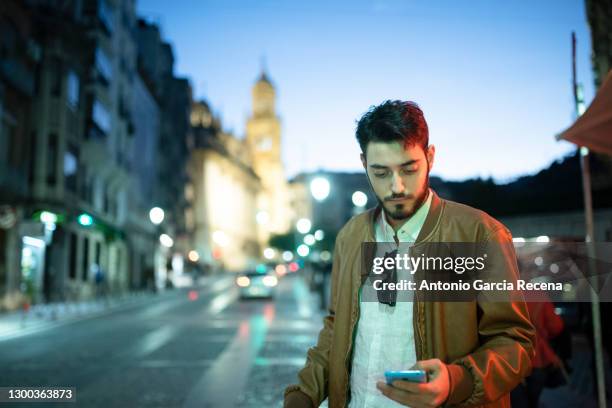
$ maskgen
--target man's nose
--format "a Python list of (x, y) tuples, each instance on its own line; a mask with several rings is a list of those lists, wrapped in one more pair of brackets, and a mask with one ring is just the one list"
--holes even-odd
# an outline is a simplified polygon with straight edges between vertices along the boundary
[(402, 178), (398, 175), (400, 174), (395, 174), (393, 175), (392, 184), (392, 193), (395, 194), (400, 194), (404, 192), (405, 187)]

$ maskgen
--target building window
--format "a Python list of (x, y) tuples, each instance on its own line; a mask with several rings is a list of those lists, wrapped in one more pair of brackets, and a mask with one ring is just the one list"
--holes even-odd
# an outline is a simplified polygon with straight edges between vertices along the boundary
[(82, 200), (87, 201), (87, 166), (82, 163), (78, 163), (78, 174), (77, 178), (78, 188), (78, 195)]
[(0, 113), (0, 131), (0, 163), (8, 163), (10, 157), (9, 152), (11, 148), (11, 142), (13, 139), (13, 135), (14, 127), (8, 119), (6, 112), (5, 111), (3, 116), (1, 112)]
[(92, 110), (92, 118), (94, 123), (99, 129), (105, 133), (109, 133), (111, 129), (111, 119), (109, 111), (104, 106), (101, 102), (96, 99), (93, 103)]
[(101, 23), (103, 27), (107, 32), (108, 34), (112, 34), (114, 27), (114, 18), (112, 10), (105, 0), (99, 0), (98, 7), (98, 18)]
[(99, 47), (95, 50), (95, 66), (100, 76), (106, 83), (110, 83), (112, 79), (112, 75), (113, 73), (112, 68), (112, 64), (110, 60), (104, 51)]
[(14, 23), (10, 20), (6, 18), (2, 18), (0, 21), (0, 57), (4, 58), (8, 58), (14, 54), (18, 46), (18, 31)]
[(110, 205), (110, 197), (107, 184), (105, 185), (102, 191), (103, 191), (103, 210), (105, 213), (109, 213)]
[(69, 249), (70, 253), (69, 258), (70, 256), (69, 271), (69, 278), (73, 279), (77, 279), (77, 246), (78, 236), (74, 233), (70, 233), (70, 247)]
[(74, 110), (78, 107), (79, 101), (80, 83), (79, 78), (74, 71), (70, 70), (67, 77), (67, 100), (68, 106)]
[(88, 280), (89, 272), (89, 239), (86, 237), (84, 237), (83, 242), (83, 250), (82, 265), (83, 275), (85, 280)]
[(100, 242), (96, 242), (95, 245), (95, 263), (98, 267), (100, 265), (101, 255), (101, 248), (102, 250), (101, 244)]
[(50, 77), (51, 91), (51, 95), (55, 97), (61, 97), (62, 79), (62, 67), (61, 62), (59, 58), (56, 57), (51, 59), (49, 66), (50, 66)]
[(37, 145), (37, 141), (36, 132), (32, 131), (29, 146), (29, 158), (28, 180), (31, 187), (34, 183), (35, 175), (37, 159), (36, 154), (37, 156), (37, 151), (36, 147)]
[(57, 134), (51, 133), (48, 138), (47, 161), (47, 172), (46, 170), (47, 178), (47, 183), (50, 185), (55, 185), (56, 181), (57, 158), (58, 154), (58, 139)]
[(65, 186), (69, 191), (76, 192), (77, 190), (77, 181), (78, 159), (79, 155), (77, 147), (71, 144), (69, 144), (66, 151), (64, 155), (64, 168)]

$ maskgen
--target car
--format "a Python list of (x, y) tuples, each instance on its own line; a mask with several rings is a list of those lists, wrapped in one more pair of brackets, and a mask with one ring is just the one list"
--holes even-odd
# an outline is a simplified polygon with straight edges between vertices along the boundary
[(274, 273), (251, 271), (240, 273), (236, 278), (236, 284), (239, 290), (241, 298), (273, 298), (275, 293), (275, 289), (278, 283), (278, 279)]

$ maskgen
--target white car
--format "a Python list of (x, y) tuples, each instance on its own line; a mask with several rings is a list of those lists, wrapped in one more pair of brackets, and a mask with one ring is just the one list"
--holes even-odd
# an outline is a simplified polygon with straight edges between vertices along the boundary
[(239, 289), (241, 298), (273, 298), (278, 281), (277, 277), (273, 274), (256, 272), (254, 271), (249, 271), (238, 275), (236, 279), (236, 284)]

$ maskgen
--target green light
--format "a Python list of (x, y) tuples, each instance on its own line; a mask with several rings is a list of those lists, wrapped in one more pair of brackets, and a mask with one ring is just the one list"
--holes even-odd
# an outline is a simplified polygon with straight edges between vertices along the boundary
[(78, 216), (77, 220), (80, 225), (88, 227), (89, 226), (93, 225), (93, 219), (89, 214), (83, 213)]
[(46, 224), (55, 224), (58, 220), (57, 214), (53, 213), (49, 211), (42, 211), (40, 214), (40, 221)]
[(256, 268), (256, 272), (259, 273), (266, 273), (267, 269), (265, 264), (258, 264)]

